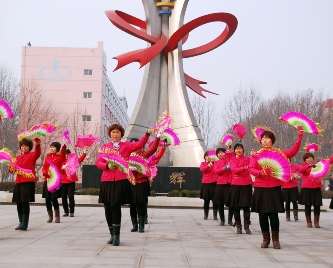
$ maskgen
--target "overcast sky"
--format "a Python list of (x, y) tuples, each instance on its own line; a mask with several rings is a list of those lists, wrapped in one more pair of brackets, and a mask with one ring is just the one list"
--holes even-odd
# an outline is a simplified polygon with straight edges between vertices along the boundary
[[(190, 0), (186, 11), (185, 23), (207, 13), (226, 12), (235, 15), (238, 20), (238, 27), (234, 35), (223, 45), (209, 53), (184, 60), (184, 70), (190, 76), (208, 83), (204, 88), (221, 94), (217, 96), (211, 95), (210, 99), (222, 104), (236, 90), (241, 86), (245, 88), (251, 85), (261, 90), (264, 97), (269, 98), (279, 91), (294, 92), (308, 89), (321, 90), (328, 93), (333, 91), (333, 0), (253, 0), (249, 1), (231, 0)], [(123, 32), (111, 24), (104, 13), (107, 10), (120, 10), (145, 20), (142, 0), (31, 0), (27, 1), (17, 0), (1, 0), (0, 19), (0, 63), (6, 65), (20, 77), (21, 55), (22, 47), (30, 41), (32, 46), (51, 47), (97, 47), (97, 41), (104, 41), (104, 50), (108, 58), (108, 74), (118, 94), (122, 96), (125, 89), (129, 105), (128, 112), (131, 116), (140, 88), (144, 69), (139, 70), (139, 63), (133, 63), (113, 72), (117, 62), (112, 57), (133, 50), (146, 47), (146, 43)], [(191, 48), (208, 42), (217, 36), (224, 28), (224, 23), (211, 23), (193, 31), (183, 48)]]

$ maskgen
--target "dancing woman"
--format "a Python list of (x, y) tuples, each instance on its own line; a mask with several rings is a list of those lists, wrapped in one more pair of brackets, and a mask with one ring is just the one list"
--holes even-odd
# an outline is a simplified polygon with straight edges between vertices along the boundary
[[(214, 194), (216, 186), (216, 176), (214, 172), (214, 162), (211, 162), (208, 155), (208, 152), (205, 152), (204, 156), (205, 162), (201, 162), (200, 169), (203, 174), (200, 195), (200, 199), (204, 199), (204, 219), (207, 220), (208, 218), (209, 210), (209, 206), (210, 200), (214, 200)], [(216, 219), (217, 221), (217, 205), (213, 203), (213, 214), (214, 220)]]
[[(278, 213), (283, 213), (284, 211), (281, 188), (283, 182), (275, 177), (270, 168), (264, 168), (257, 162), (256, 157), (252, 157), (250, 162), (249, 169), (250, 174), (255, 175), (254, 190), (251, 208), (253, 212), (259, 213), (259, 221), (263, 237), (263, 241), (261, 245), (262, 248), (267, 248), (270, 242), (270, 236), (269, 227), (271, 226), (273, 245), (274, 249), (280, 249), (279, 236), (279, 222)], [(304, 131), (302, 127), (298, 127), (298, 136), (294, 144), (291, 149), (282, 151), (278, 149), (272, 148), (275, 141), (275, 136), (273, 132), (266, 130), (260, 136), (260, 142), (263, 148), (261, 150), (275, 150), (289, 158), (291, 158), (295, 156), (300, 148)], [(253, 152), (254, 156), (261, 151)]]
[(99, 198), (99, 203), (104, 203), (105, 216), (111, 236), (110, 240), (106, 243), (119, 247), (120, 241), (121, 210), (121, 205), (131, 203), (131, 192), (130, 183), (127, 178), (127, 174), (119, 170), (117, 166), (110, 164), (103, 158), (103, 154), (112, 154), (115, 150), (127, 161), (131, 153), (144, 147), (144, 146), (148, 140), (150, 134), (148, 132), (141, 138), (139, 142), (122, 142), (121, 139), (124, 135), (125, 131), (121, 125), (117, 124), (112, 124), (108, 129), (108, 134), (111, 139), (111, 142), (103, 145), (97, 158), (96, 163), (97, 167), (103, 171), (101, 178), (101, 184)]
[(33, 175), (34, 176), (29, 178), (18, 174), (16, 177), (12, 201), (17, 203), (17, 209), (19, 221), (19, 225), (14, 230), (27, 230), (28, 226), (30, 210), (30, 206), (29, 202), (35, 202), (35, 193), (36, 173), (35, 175), (36, 162), (41, 155), (41, 151), (40, 140), (37, 138), (35, 138), (36, 145), (34, 150), (32, 153), (33, 146), (33, 142), (29, 139), (23, 138), (19, 143), (21, 154), (16, 157), (16, 164), (22, 168), (27, 169), (32, 171)]
[(246, 234), (252, 234), (249, 227), (250, 223), (250, 210), (252, 199), (252, 180), (249, 171), (250, 157), (244, 156), (244, 148), (242, 143), (235, 143), (234, 149), (235, 157), (230, 160), (230, 167), (232, 174), (232, 178), (231, 187), (228, 198), (227, 202), (227, 206), (233, 209), (237, 230), (237, 234), (241, 234), (242, 232), (241, 218), (240, 213), (240, 209), (243, 209), (244, 227)]

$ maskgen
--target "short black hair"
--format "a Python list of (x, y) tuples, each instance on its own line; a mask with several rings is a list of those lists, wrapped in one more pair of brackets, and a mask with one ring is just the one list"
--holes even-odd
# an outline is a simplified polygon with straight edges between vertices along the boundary
[(138, 142), (140, 140), (136, 138), (132, 138), (131, 137), (130, 142)]
[(310, 153), (311, 152), (306, 152), (303, 156), (302, 158), (305, 163), (305, 160), (311, 157), (314, 159), (315, 159), (314, 154)]
[(218, 153), (222, 151), (224, 154), (226, 151), (226, 149), (224, 148), (217, 148), (216, 151), (216, 155), (218, 155)]
[(59, 142), (52, 142), (50, 145), (50, 147), (55, 147), (58, 153), (60, 151), (61, 145)]
[(25, 138), (24, 138), (19, 142), (19, 146), (21, 150), (21, 146), (24, 145), (28, 146), (29, 147), (29, 151), (31, 151), (33, 147), (33, 143), (32, 140)]
[(235, 152), (236, 148), (241, 147), (243, 150), (244, 152), (244, 148), (243, 144), (238, 142), (238, 144), (237, 142), (234, 146), (234, 150)]
[(66, 154), (70, 154), (72, 152), (68, 149), (66, 149)]
[(260, 142), (261, 144), (261, 139), (265, 136), (271, 139), (272, 143), (272, 145), (274, 144), (276, 139), (275, 135), (272, 131), (266, 130), (260, 135)]

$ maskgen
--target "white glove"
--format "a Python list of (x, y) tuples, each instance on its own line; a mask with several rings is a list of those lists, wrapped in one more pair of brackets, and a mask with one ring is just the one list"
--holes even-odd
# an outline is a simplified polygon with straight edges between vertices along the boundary
[(62, 170), (65, 170), (67, 168), (67, 164), (66, 164), (62, 166)]
[(137, 169), (137, 168), (133, 166), (129, 166), (129, 169), (132, 171), (136, 171)]
[(84, 149), (83, 152), (85, 154), (89, 153), (88, 152), (88, 149)]

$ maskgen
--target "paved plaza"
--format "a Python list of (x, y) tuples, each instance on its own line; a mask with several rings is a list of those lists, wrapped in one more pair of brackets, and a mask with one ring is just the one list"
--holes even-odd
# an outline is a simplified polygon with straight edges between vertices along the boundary
[(304, 212), (300, 212), (300, 222), (285, 222), (285, 214), (280, 214), (281, 226), (280, 241), (282, 249), (278, 250), (273, 249), (271, 244), (267, 250), (259, 248), (262, 241), (257, 213), (251, 215), (252, 223), (251, 227), (252, 235), (243, 234), (239, 235), (235, 234), (236, 228), (228, 226), (219, 226), (219, 222), (213, 220), (211, 211), (208, 220), (203, 220), (203, 209), (181, 209), (149, 208), (149, 222), (144, 233), (130, 233), (131, 225), (128, 206), (122, 209), (121, 237), (121, 244), (117, 247), (106, 243), (110, 237), (104, 215), (103, 207), (99, 206), (91, 207), (77, 207), (75, 218), (61, 217), (61, 223), (46, 223), (47, 217), (46, 208), (42, 206), (31, 206), (31, 216), (28, 231), (19, 231), (13, 230), (18, 224), (16, 205), (0, 205), (0, 267), (25, 267), (173, 267), (316, 267), (333, 267), (333, 211), (322, 212), (320, 221), (322, 228), (306, 228)]

